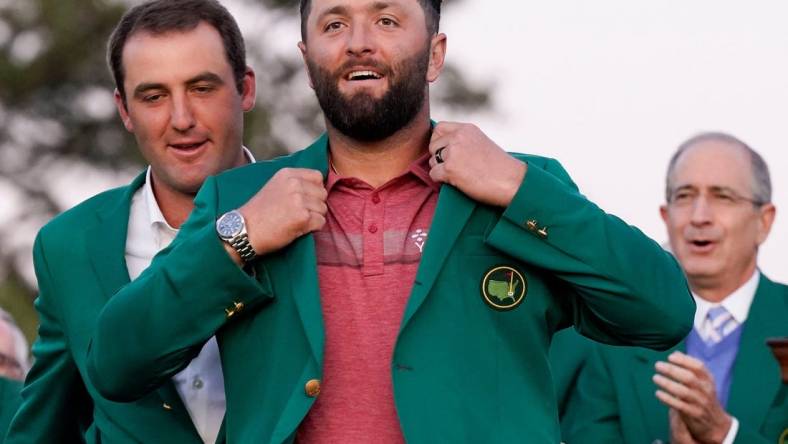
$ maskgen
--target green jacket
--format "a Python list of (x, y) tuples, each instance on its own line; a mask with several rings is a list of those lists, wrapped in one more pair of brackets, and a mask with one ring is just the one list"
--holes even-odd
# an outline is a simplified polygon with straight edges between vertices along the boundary
[[(97, 443), (198, 443), (202, 442), (172, 382), (162, 379), (160, 387), (151, 387), (148, 394), (132, 403), (116, 403), (103, 398), (85, 378), (86, 351), (100, 311), (111, 295), (130, 281), (125, 262), (125, 245), (131, 200), (134, 193), (144, 182), (146, 174), (141, 174), (129, 185), (102, 193), (61, 214), (41, 229), (34, 245), (34, 263), (40, 291), (35, 304), (40, 317), (39, 336), (33, 346), (35, 361), (22, 391), (23, 402), (11, 425), (6, 443), (80, 442)], [(131, 339), (133, 330), (118, 333)]]
[[(570, 430), (565, 440), (570, 444), (595, 443), (637, 443), (668, 442), (670, 437), (668, 410), (655, 396), (656, 386), (652, 381), (655, 361), (665, 360), (672, 350), (685, 350), (683, 341), (679, 346), (665, 352), (629, 347), (599, 346), (589, 359), (578, 381), (577, 394), (573, 399), (564, 418), (564, 430)], [(740, 426), (735, 442), (739, 444), (777, 444), (780, 436), (788, 434), (788, 385), (781, 382), (778, 364), (765, 342), (766, 338), (788, 335), (788, 286), (775, 283), (762, 276), (742, 332), (738, 354), (734, 364), (727, 411), (739, 420)]]
[(16, 381), (4, 377), (0, 377), (0, 436), (3, 436), (6, 432), (10, 422), (17, 410), (20, 403), (20, 399), (19, 394), (22, 384)]
[(578, 377), (588, 358), (593, 351), (595, 343), (589, 339), (580, 335), (574, 329), (564, 329), (553, 336), (548, 355), (554, 382), (559, 417), (562, 429), (562, 435), (566, 434), (564, 417), (568, 406), (573, 398)]
[[(557, 161), (533, 156), (517, 156), (529, 163), (528, 173), (512, 204), (505, 211), (476, 203), (451, 186), (442, 186), (430, 233), (400, 327), (392, 359), (394, 395), (402, 430), (408, 442), (511, 442), (556, 443), (559, 438), (556, 402), (546, 354), (552, 333), (573, 323), (582, 333), (602, 341), (669, 348), (690, 330), (694, 305), (677, 263), (653, 241), (583, 198)], [(89, 379), (105, 396), (119, 400), (135, 400), (182, 368), (215, 332), (222, 355), (227, 400), (226, 437), (229, 443), (289, 443), (315, 399), (304, 392), (307, 381), (321, 378), (324, 336), (313, 235), (302, 236), (287, 247), (257, 260), (248, 274), (232, 261), (214, 231), (217, 216), (246, 202), (282, 167), (302, 167), (327, 172), (327, 139), (325, 135), (308, 148), (290, 156), (237, 169), (207, 180), (195, 201), (196, 208), (172, 245), (158, 256), (142, 276), (116, 294), (102, 312), (88, 356)], [(499, 264), (513, 267), (527, 278), (527, 293), (521, 305), (511, 311), (495, 311), (483, 302), (480, 283), (487, 272)]]

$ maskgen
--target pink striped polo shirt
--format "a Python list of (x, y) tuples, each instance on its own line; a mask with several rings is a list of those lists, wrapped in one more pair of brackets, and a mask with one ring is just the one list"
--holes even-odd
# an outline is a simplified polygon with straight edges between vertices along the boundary
[(404, 441), (394, 403), (391, 370), (393, 350), (403, 313), (412, 288), (437, 201), (439, 185), (429, 177), (429, 154), (425, 154), (411, 165), (404, 174), (375, 189), (359, 179), (343, 177), (330, 170), (326, 182), (328, 211), (326, 225), (315, 236), (322, 309), (325, 331), (323, 374), (319, 396), (298, 430), (297, 442), (310, 444), (325, 443), (400, 443)]

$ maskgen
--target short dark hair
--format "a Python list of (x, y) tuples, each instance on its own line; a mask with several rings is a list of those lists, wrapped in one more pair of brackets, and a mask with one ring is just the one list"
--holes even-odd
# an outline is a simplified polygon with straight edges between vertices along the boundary
[(144, 31), (157, 35), (175, 31), (185, 32), (195, 28), (203, 21), (214, 27), (221, 36), (227, 59), (231, 66), (238, 91), (243, 94), (243, 80), (246, 70), (245, 44), (239, 28), (235, 20), (225, 7), (215, 0), (153, 0), (134, 7), (125, 13), (111, 35), (108, 45), (107, 56), (109, 66), (117, 88), (125, 105), (126, 99), (123, 83), (125, 79), (122, 58), (123, 49), (130, 36), (137, 32)]
[(771, 202), (772, 196), (772, 187), (768, 165), (760, 154), (740, 139), (732, 135), (722, 132), (715, 132), (713, 131), (700, 133), (683, 142), (672, 156), (669, 162), (666, 178), (666, 201), (670, 202), (673, 191), (672, 175), (679, 158), (688, 150), (701, 142), (712, 141), (722, 142), (740, 149), (746, 153), (750, 158), (750, 164), (752, 176), (752, 190), (754, 203), (759, 206)]
[[(442, 0), (418, 0), (424, 11), (425, 15), (427, 30), (430, 36), (438, 32), (440, 19), (441, 6)], [(300, 3), (301, 27), (301, 36), (302, 40), (306, 41), (306, 24), (311, 8), (311, 0), (301, 0)]]

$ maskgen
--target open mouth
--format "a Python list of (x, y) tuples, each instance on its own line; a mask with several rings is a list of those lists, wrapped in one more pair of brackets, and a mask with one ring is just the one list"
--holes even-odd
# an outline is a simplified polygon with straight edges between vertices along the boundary
[(716, 242), (711, 240), (705, 239), (693, 239), (688, 241), (689, 247), (689, 251), (698, 254), (706, 254), (710, 253), (714, 251), (716, 247)]
[(169, 144), (169, 146), (175, 149), (185, 151), (189, 151), (198, 149), (204, 145), (205, 141), (198, 141), (200, 142), (175, 143)]
[(356, 71), (352, 71), (346, 75), (346, 79), (349, 81), (378, 80), (383, 78), (383, 75), (374, 71), (368, 70), (360, 70)]

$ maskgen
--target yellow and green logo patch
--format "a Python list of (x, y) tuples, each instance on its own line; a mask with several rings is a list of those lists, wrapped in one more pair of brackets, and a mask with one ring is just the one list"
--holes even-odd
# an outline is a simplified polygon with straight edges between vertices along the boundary
[(481, 292), (482, 298), (487, 305), (495, 310), (504, 311), (512, 310), (521, 304), (524, 299), (527, 292), (527, 281), (523, 274), (513, 267), (507, 266), (496, 266), (485, 273), (481, 283)]

